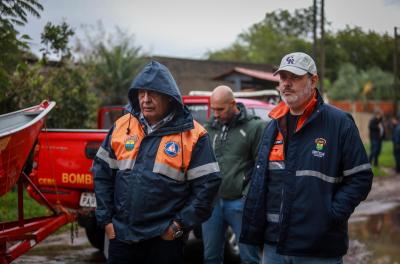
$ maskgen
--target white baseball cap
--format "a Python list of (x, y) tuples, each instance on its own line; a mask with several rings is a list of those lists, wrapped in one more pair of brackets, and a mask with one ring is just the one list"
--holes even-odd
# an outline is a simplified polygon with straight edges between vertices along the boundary
[(304, 53), (300, 52), (295, 52), (286, 55), (282, 58), (279, 69), (275, 71), (273, 75), (277, 75), (280, 71), (285, 70), (283, 71), (288, 71), (296, 75), (302, 76), (308, 73), (313, 75), (317, 74), (317, 70), (316, 65), (313, 59), (308, 55)]

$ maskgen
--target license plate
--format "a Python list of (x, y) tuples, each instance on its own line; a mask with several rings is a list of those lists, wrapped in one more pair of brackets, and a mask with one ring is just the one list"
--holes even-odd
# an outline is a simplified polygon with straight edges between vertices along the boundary
[(95, 208), (96, 206), (96, 200), (95, 195), (94, 193), (84, 192), (83, 192), (80, 197), (80, 203), (79, 203), (81, 207), (90, 207)]

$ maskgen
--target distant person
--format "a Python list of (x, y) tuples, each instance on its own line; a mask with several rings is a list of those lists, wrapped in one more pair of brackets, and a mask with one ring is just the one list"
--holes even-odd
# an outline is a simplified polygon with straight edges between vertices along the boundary
[(263, 135), (255, 168), (246, 200), (242, 226), (241, 242), (257, 245), (264, 245), (263, 256), (263, 264), (341, 264), (348, 248), (348, 220), (357, 205), (366, 198), (371, 188), (373, 175), (369, 161), (355, 123), (350, 115), (325, 103), (317, 89), (318, 79), (316, 64), (308, 54), (296, 52), (284, 56), (278, 70), (274, 73), (280, 75), (280, 81), (278, 87), (282, 100), (268, 115), (273, 119), (268, 124)]
[(394, 117), (392, 120), (393, 127), (392, 134), (393, 150), (393, 154), (395, 158), (396, 167), (395, 168), (396, 173), (400, 173), (400, 124), (399, 119), (398, 117)]
[(221, 180), (219, 176), (219, 168), (215, 158), (207, 132), (200, 124), (193, 120), (191, 113), (183, 104), (180, 92), (169, 70), (161, 64), (153, 60), (140, 72), (131, 85), (128, 96), (131, 108), (131, 112), (123, 116), (116, 121), (98, 151), (93, 166), (95, 191), (97, 203), (96, 214), (97, 222), (103, 227), (110, 241), (108, 253), (108, 263), (183, 264), (183, 250), (185, 234), (195, 225), (199, 225), (211, 215), (212, 203), (215, 199)]
[(370, 155), (369, 157), (370, 163), (374, 165), (374, 166), (378, 166), (379, 162), (378, 163), (380, 153), (381, 153), (382, 142), (384, 138), (385, 134), (385, 131), (383, 122), (383, 118), (381, 110), (376, 110), (375, 109), (373, 118), (370, 120), (368, 128), (369, 128), (370, 148)]
[[(265, 122), (258, 117), (250, 115), (246, 112), (244, 105), (236, 103), (233, 93), (230, 87), (226, 86), (219, 86), (214, 89), (211, 95), (210, 101), (212, 114), (212, 118), (205, 126), (210, 136), (217, 160), (221, 170), (222, 181), (217, 201), (211, 217), (202, 225), (204, 252), (204, 264), (222, 264), (224, 259), (224, 247), (225, 243), (227, 226), (231, 227), (238, 241), (240, 235), (244, 197), (247, 192), (251, 174), (255, 163), (258, 147), (263, 130), (265, 126)], [(259, 264), (259, 247), (239, 243), (239, 247), (241, 263), (246, 264)]]

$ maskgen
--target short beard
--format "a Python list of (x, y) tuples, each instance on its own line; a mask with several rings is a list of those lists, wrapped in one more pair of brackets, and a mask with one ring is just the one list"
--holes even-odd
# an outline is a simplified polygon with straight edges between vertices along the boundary
[(284, 102), (290, 107), (294, 106), (295, 107), (302, 104), (306, 101), (311, 97), (313, 93), (313, 89), (311, 86), (311, 79), (308, 79), (306, 89), (305, 89), (298, 94), (292, 94), (286, 97), (281, 92), (281, 97)]

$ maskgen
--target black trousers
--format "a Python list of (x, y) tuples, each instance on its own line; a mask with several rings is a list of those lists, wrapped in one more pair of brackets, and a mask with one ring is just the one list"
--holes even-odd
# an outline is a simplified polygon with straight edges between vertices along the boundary
[(129, 243), (117, 240), (116, 239), (110, 240), (109, 249), (108, 264), (130, 264), (134, 263), (143, 264), (183, 264), (183, 255), (184, 243), (182, 239), (178, 239), (170, 241), (163, 240), (159, 237), (143, 241)]

